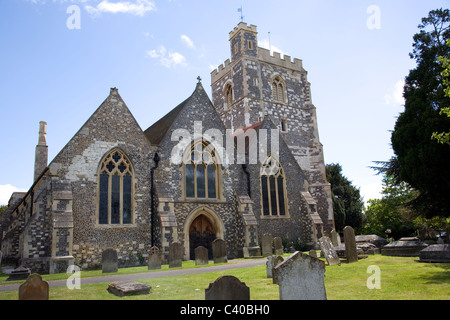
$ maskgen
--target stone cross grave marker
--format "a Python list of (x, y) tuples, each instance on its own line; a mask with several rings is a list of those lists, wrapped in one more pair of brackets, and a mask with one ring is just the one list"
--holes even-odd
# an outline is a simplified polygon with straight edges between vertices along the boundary
[(212, 243), (213, 259), (215, 264), (216, 263), (227, 263), (227, 259), (226, 244), (224, 240), (222, 239), (215, 239)]
[(208, 249), (202, 246), (200, 246), (194, 249), (195, 259), (195, 264), (196, 266), (201, 265), (208, 265), (209, 262), (208, 257)]
[(329, 237), (324, 236), (319, 239), (320, 250), (321, 249), (328, 264), (331, 265), (340, 264), (340, 261), (338, 256)]
[(277, 255), (282, 255), (284, 253), (283, 248), (283, 246), (282, 241), (280, 237), (275, 237), (273, 238), (274, 248), (274, 254)]
[(226, 275), (218, 278), (205, 289), (205, 300), (250, 300), (250, 288), (246, 286), (246, 284), (235, 277), (230, 275)]
[(274, 282), (279, 285), (279, 292), (280, 300), (327, 300), (324, 281), (325, 271), (325, 263), (318, 259), (310, 256), (299, 251), (297, 251), (283, 262), (277, 265), (274, 269)]
[(181, 244), (177, 242), (175, 242), (169, 245), (169, 268), (183, 267), (182, 266), (183, 248)]
[(161, 269), (162, 261), (162, 257), (161, 257), (159, 248), (155, 246), (154, 245), (151, 249), (150, 247), (150, 252), (148, 260), (148, 270), (154, 270)]
[(350, 226), (346, 226), (343, 230), (346, 255), (347, 261), (349, 263), (357, 262), (358, 260), (357, 246), (356, 245), (354, 229)]
[(271, 235), (267, 234), (264, 234), (261, 239), (262, 243), (262, 255), (264, 256), (268, 256), (272, 255), (273, 251), (272, 248), (272, 244), (273, 240)]
[(19, 295), (19, 300), (49, 300), (49, 285), (47, 281), (42, 280), (42, 278), (39, 274), (35, 273), (30, 275), (24, 283), (20, 285), (18, 293)]
[(113, 273), (118, 271), (118, 257), (117, 252), (115, 249), (109, 248), (102, 252), (102, 273)]

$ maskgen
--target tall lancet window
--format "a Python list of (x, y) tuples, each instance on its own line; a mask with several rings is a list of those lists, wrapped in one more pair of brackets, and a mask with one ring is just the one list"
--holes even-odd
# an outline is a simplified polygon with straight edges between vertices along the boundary
[(232, 86), (230, 83), (226, 85), (224, 93), (224, 109), (225, 111), (229, 109), (231, 106), (233, 102), (233, 91)]
[(118, 149), (113, 149), (101, 161), (98, 177), (99, 202), (98, 207), (98, 224), (131, 224), (133, 219), (133, 179), (134, 175), (131, 162), (124, 152)]
[(260, 169), (261, 191), (262, 216), (266, 217), (282, 217), (287, 215), (286, 202), (285, 178), (283, 170), (278, 160), (275, 159), (270, 155)]
[(202, 141), (198, 141), (192, 144), (185, 154), (185, 159), (184, 163), (185, 171), (185, 194), (186, 198), (214, 199), (218, 198), (219, 191), (218, 176), (218, 163), (215, 150), (211, 144), (203, 140)]

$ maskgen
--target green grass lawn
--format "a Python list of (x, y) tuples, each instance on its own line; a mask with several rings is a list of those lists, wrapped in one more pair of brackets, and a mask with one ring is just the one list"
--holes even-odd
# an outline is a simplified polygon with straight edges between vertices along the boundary
[[(351, 264), (342, 263), (341, 265), (327, 266), (325, 274), (325, 283), (328, 300), (407, 300), (411, 299), (432, 300), (450, 300), (450, 264), (440, 264), (418, 263), (413, 260), (418, 258), (394, 257), (375, 255)], [(107, 283), (82, 285), (80, 290), (70, 290), (65, 287), (50, 287), (50, 299), (75, 300), (114, 300), (118, 299), (123, 300), (204, 300), (204, 291), (212, 281), (223, 275), (234, 275), (249, 286), (252, 300), (279, 300), (278, 285), (272, 283), (272, 279), (266, 278), (265, 264), (262, 266), (202, 274), (135, 280), (152, 286), (151, 293), (147, 295), (120, 298), (106, 292)], [(368, 289), (366, 283), (372, 273), (367, 273), (367, 268), (373, 264), (380, 268), (381, 289)], [(140, 273), (148, 272), (146, 267), (120, 269), (117, 274)], [(17, 300), (18, 291), (0, 292), (0, 300)], [(67, 274), (45, 275), (42, 277), (48, 281), (60, 279), (67, 279)], [(82, 277), (101, 276), (101, 270), (97, 271), (81, 271)], [(5, 282), (6, 276), (0, 274), (0, 285), (9, 284), (12, 282)], [(183, 268), (195, 267), (193, 262), (187, 261), (183, 263)], [(163, 269), (169, 269), (166, 264)]]

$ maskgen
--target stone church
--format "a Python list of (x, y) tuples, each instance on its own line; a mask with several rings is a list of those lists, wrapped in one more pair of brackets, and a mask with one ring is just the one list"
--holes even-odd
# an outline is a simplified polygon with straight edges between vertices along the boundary
[(257, 27), (242, 22), (229, 33), (231, 58), (211, 73), (212, 102), (199, 79), (191, 95), (145, 131), (141, 129), (115, 87), (110, 90), (110, 94), (61, 151), (48, 163), (46, 139), (46, 122), (41, 122), (36, 150), (34, 183), (26, 193), (13, 193), (4, 216), (0, 232), (3, 257), (42, 273), (64, 272), (71, 263), (84, 268), (100, 267), (102, 250), (113, 247), (117, 252), (121, 266), (145, 265), (151, 248), (156, 245), (166, 259), (170, 243), (178, 242), (184, 247), (184, 259), (192, 259), (194, 249), (201, 244), (211, 251), (211, 242), (216, 238), (225, 239), (228, 258), (260, 255), (260, 240), (263, 234), (281, 237), (285, 241), (313, 248), (323, 233), (329, 234), (334, 227), (330, 184), (326, 180), (322, 145), (319, 140), (316, 110), (311, 100), (310, 85), (301, 60), (278, 54), (257, 46)]

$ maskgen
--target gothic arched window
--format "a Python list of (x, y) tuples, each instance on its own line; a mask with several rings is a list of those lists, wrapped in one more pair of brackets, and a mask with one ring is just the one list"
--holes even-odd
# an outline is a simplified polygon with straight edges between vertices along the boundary
[(286, 216), (287, 212), (286, 207), (286, 191), (284, 178), (285, 178), (283, 170), (279, 162), (271, 156), (269, 156), (263, 165), (260, 170), (261, 190), (262, 215), (268, 217)]
[(233, 102), (233, 91), (232, 86), (231, 84), (227, 84), (225, 88), (224, 95), (224, 101), (225, 107), (224, 105), (224, 110), (228, 110), (228, 108), (230, 108)]
[(219, 191), (218, 184), (218, 162), (216, 156), (215, 150), (212, 145), (203, 140), (202, 141), (198, 141), (192, 144), (186, 154), (184, 163), (185, 165), (185, 194), (186, 198), (203, 198), (214, 199), (218, 198)]
[(272, 91), (273, 99), (278, 102), (285, 102), (285, 88), (283, 80), (278, 76), (274, 78), (272, 82)]
[(98, 201), (98, 224), (132, 224), (133, 200), (133, 181), (134, 175), (131, 162), (124, 152), (118, 149), (113, 149), (101, 161), (98, 177), (99, 192)]

